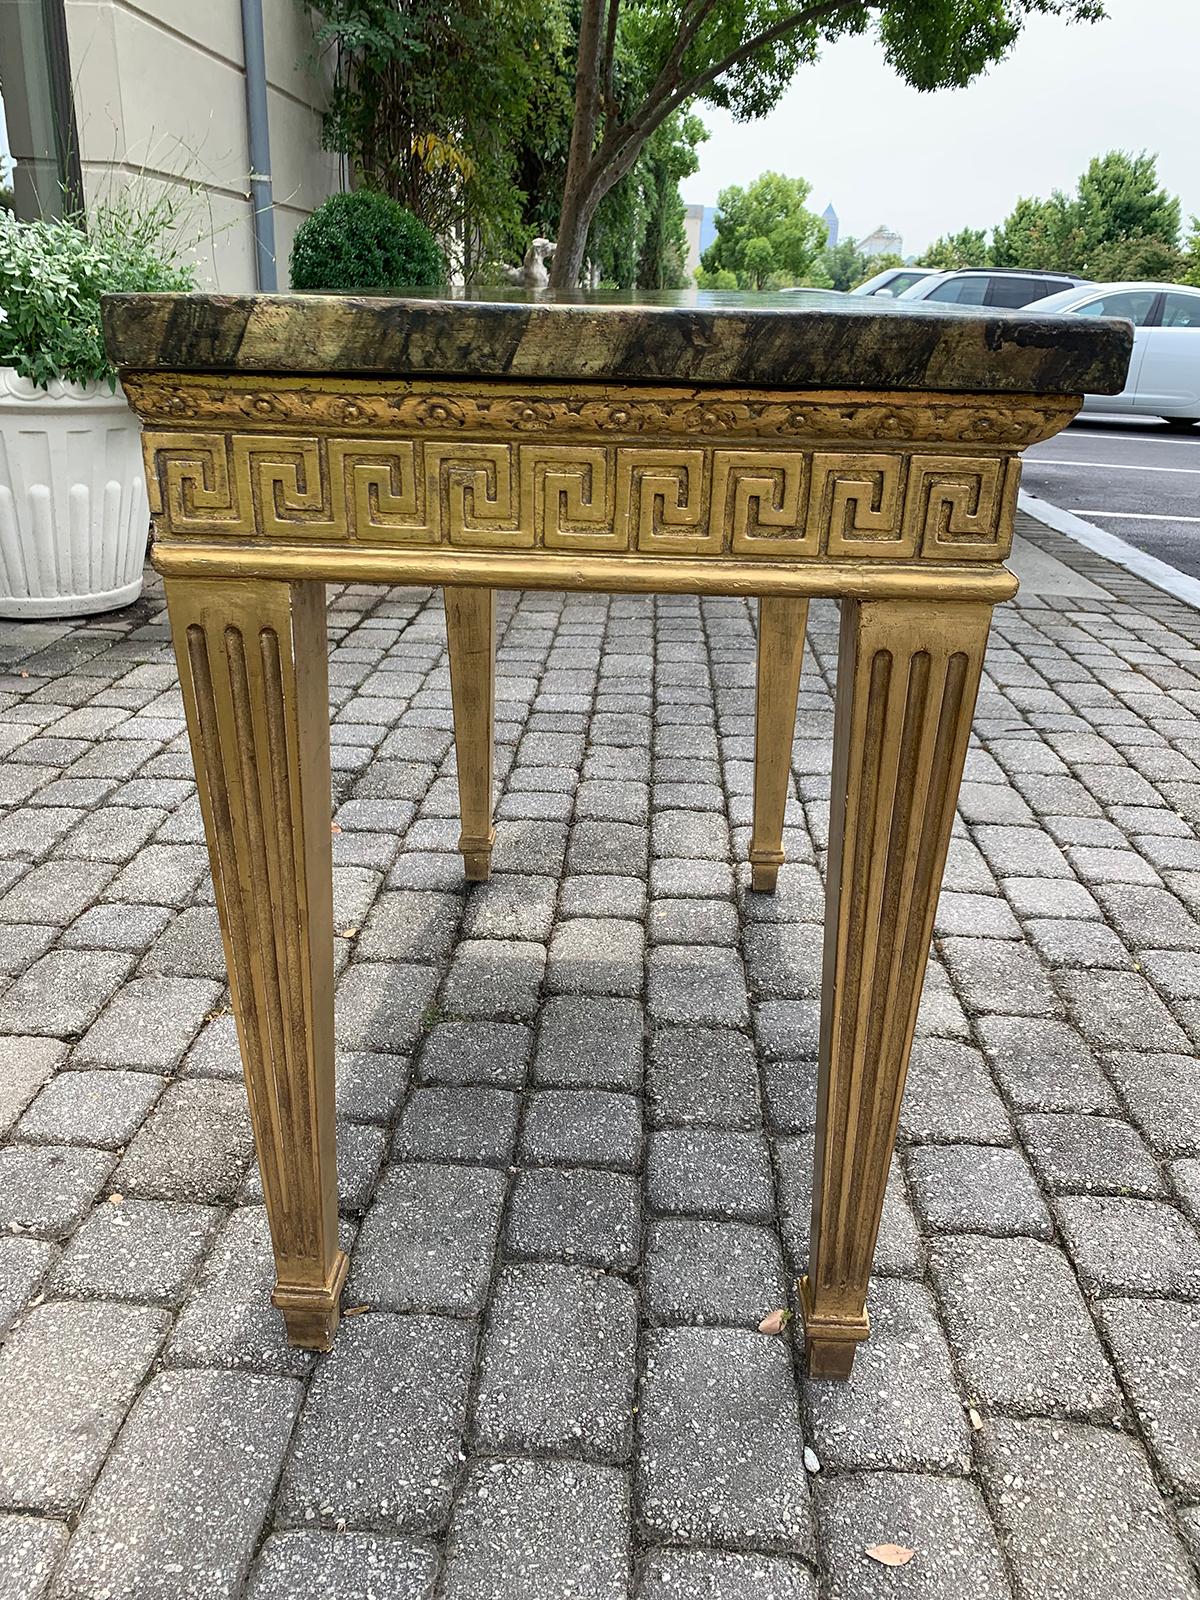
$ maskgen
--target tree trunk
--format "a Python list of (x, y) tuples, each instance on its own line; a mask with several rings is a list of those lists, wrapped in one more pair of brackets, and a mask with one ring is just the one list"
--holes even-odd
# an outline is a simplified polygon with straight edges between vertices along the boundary
[(586, 189), (586, 172), (578, 175), (572, 184), (572, 174), (568, 172), (554, 254), (551, 265), (549, 284), (552, 289), (573, 289), (577, 287), (584, 262), (590, 226), (597, 201), (589, 204)]
[(558, 235), (550, 272), (550, 286), (556, 289), (576, 287), (583, 262), (588, 230), (596, 201), (588, 205), (588, 175), (594, 152), (600, 109), (602, 51), (605, 0), (583, 0), (580, 22), (574, 113)]

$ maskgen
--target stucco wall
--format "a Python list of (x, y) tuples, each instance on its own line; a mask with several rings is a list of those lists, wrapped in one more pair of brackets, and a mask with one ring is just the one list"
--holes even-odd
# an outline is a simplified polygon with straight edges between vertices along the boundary
[[(234, 292), (255, 289), (240, 0), (66, 0), (67, 25), (84, 186), (89, 203), (129, 185), (151, 196), (166, 186), (187, 199), (189, 227), (202, 286)], [(286, 288), (288, 255), (296, 226), (323, 198), (341, 187), (339, 158), (321, 149), (319, 115), (325, 80), (308, 65), (313, 52), (310, 21), (296, 0), (263, 0), (276, 239), (280, 285)]]

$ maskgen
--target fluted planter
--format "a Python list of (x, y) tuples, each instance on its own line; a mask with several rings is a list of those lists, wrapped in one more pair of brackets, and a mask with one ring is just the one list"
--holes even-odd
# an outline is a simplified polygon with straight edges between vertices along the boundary
[(9, 368), (0, 368), (0, 617), (69, 617), (109, 611), (134, 601), (141, 590), (149, 520), (138, 424), (120, 388), (111, 393), (106, 384), (83, 385), (54, 381), (44, 390)]

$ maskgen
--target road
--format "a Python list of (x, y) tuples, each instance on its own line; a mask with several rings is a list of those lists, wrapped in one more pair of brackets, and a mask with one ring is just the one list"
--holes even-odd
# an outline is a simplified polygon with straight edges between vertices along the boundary
[(1187, 435), (1169, 431), (1158, 421), (1090, 419), (1072, 424), (1064, 433), (1025, 452), (1022, 489), (1069, 511), (1184, 572), (1200, 579), (1200, 426)]

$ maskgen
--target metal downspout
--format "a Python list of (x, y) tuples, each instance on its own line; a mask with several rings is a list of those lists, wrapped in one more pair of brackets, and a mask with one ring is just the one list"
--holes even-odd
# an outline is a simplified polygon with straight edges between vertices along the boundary
[(276, 259), (262, 0), (241, 0), (243, 48), (245, 68), (247, 125), (250, 166), (250, 178), (257, 286), (260, 292), (274, 292), (278, 287)]

